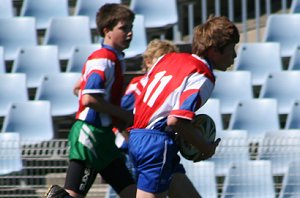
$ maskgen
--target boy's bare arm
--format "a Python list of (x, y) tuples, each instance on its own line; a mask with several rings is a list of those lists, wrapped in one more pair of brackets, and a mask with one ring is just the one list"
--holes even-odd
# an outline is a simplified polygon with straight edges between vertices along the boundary
[(203, 153), (203, 160), (211, 157), (215, 152), (215, 150), (218, 145), (221, 139), (217, 139), (215, 142), (211, 143), (206, 142), (206, 141), (203, 137), (200, 132), (195, 129), (190, 120), (183, 119), (175, 117), (169, 116), (168, 119), (167, 124), (183, 138), (194, 146)]
[(133, 122), (133, 115), (131, 111), (126, 111), (122, 109), (122, 108), (118, 106), (108, 102), (109, 101), (104, 100), (102, 96), (101, 95), (91, 94), (84, 94), (82, 100), (83, 105), (90, 108), (94, 109), (98, 112), (100, 112), (108, 114), (114, 117), (119, 119), (124, 122), (125, 127), (126, 127), (130, 126)]

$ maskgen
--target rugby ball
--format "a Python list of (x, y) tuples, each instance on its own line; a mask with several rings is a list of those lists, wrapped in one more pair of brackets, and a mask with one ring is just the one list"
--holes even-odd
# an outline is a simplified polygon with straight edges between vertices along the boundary
[[(216, 133), (216, 129), (215, 124), (212, 118), (209, 116), (205, 114), (200, 114), (196, 115), (192, 122), (193, 126), (200, 132), (202, 133), (202, 135), (206, 141), (211, 142), (215, 141)], [(200, 161), (196, 159), (199, 158), (199, 155), (202, 155), (201, 152), (192, 145), (182, 138), (179, 138), (179, 149), (181, 154), (185, 159), (195, 161)]]

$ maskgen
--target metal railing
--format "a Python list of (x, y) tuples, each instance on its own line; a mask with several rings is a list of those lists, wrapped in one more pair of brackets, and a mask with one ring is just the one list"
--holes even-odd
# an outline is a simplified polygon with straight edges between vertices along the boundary
[[(191, 42), (193, 28), (195, 24), (195, 20), (201, 18), (200, 22), (204, 23), (207, 19), (210, 14), (217, 16), (223, 15), (227, 16), (230, 20), (235, 22), (240, 25), (240, 30), (242, 34), (242, 38), (243, 42), (248, 42), (249, 38), (248, 31), (255, 29), (255, 41), (261, 41), (261, 37), (260, 33), (261, 27), (265, 25), (262, 21), (265, 21), (267, 17), (271, 14), (275, 12), (284, 13), (288, 13), (291, 5), (291, 0), (201, 0), (199, 1), (191, 0), (189, 1), (182, 1), (186, 3), (179, 3), (180, 11), (183, 7), (187, 7), (186, 11), (188, 16), (188, 28), (189, 42)], [(179, 28), (175, 26), (174, 31), (174, 40), (183, 39), (179, 37), (181, 37), (183, 31), (182, 26), (179, 33), (175, 31)], [(209, 12), (209, 7), (213, 7), (213, 11)], [(252, 3), (255, 6), (247, 6)], [(274, 8), (274, 5), (277, 5), (276, 11)], [(250, 21), (255, 24), (249, 25)], [(183, 25), (179, 22), (178, 27)], [(179, 16), (183, 14), (182, 12), (179, 12)], [(195, 14), (200, 12), (200, 15)], [(280, 2), (279, 8), (277, 7)], [(254, 11), (254, 14), (251, 13)]]
[[(277, 197), (286, 185), (296, 185), (300, 190), (300, 182), (295, 181), (294, 183), (290, 184), (286, 181), (285, 177), (289, 176), (295, 179), (295, 174), (299, 174), (299, 169), (293, 171), (289, 171), (289, 165), (294, 161), (300, 166), (300, 139), (293, 137), (290, 142), (287, 136), (285, 140), (273, 138), (265, 139), (259, 144), (253, 145), (249, 144), (245, 145), (243, 140), (238, 140), (235, 138), (223, 140), (219, 146), (214, 157), (206, 161), (213, 162), (215, 171), (211, 178), (204, 178), (208, 180), (211, 179), (215, 180), (218, 197), (222, 196), (226, 178), (228, 175), (230, 168), (241, 162), (266, 160), (271, 162), (272, 179), (273, 181), (272, 187)], [(68, 151), (66, 139), (59, 139), (28, 146), (21, 148), (23, 167), (21, 171), (13, 172), (4, 175), (0, 175), (0, 197), (41, 197), (41, 192), (45, 191), (51, 182), (63, 183), (68, 164)], [(107, 184), (101, 185), (101, 180), (98, 180), (95, 187), (99, 190), (96, 193), (104, 195), (107, 190)], [(189, 169), (193, 167), (193, 162), (184, 163), (185, 168)], [(10, 158), (2, 154), (0, 158)], [(249, 138), (245, 141), (252, 142)], [(245, 157), (241, 156), (244, 154), (248, 155)], [(239, 175), (242, 177), (248, 176), (246, 175)], [(253, 174), (259, 174), (254, 171)], [(297, 193), (295, 192), (286, 192), (289, 193)]]

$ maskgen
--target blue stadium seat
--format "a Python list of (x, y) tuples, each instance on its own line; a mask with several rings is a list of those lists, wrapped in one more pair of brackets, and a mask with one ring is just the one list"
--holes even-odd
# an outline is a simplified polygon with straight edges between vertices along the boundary
[(13, 1), (11, 0), (1, 0), (0, 9), (0, 18), (10, 18), (15, 16), (14, 12)]
[(148, 1), (142, 0), (131, 0), (130, 4), (130, 8), (137, 14), (142, 14), (145, 18), (145, 26), (147, 30), (147, 33), (152, 34), (152, 32), (158, 32), (161, 36), (161, 38), (165, 38), (164, 37), (166, 30), (172, 27), (176, 24), (178, 23), (178, 16), (177, 1), (175, 0), (163, 0), (165, 1), (157, 0)]
[(44, 75), (41, 82), (36, 91), (35, 100), (46, 100), (51, 102), (51, 113), (52, 117), (65, 116), (74, 116), (78, 108), (78, 99), (73, 93), (73, 88), (75, 84), (81, 77), (81, 73), (73, 73), (70, 72), (66, 73), (61, 73)]
[(2, 127), (2, 132), (18, 132), (21, 137), (21, 144), (24, 145), (36, 144), (53, 139), (55, 134), (53, 127), (53, 122), (51, 114), (51, 103), (48, 101), (28, 101), (26, 102), (16, 102), (11, 105), (9, 112), (7, 116), (5, 116), (4, 121)]
[(35, 18), (31, 17), (14, 17), (12, 18), (0, 18), (0, 44), (4, 49), (4, 59), (10, 61), (14, 61), (16, 57), (18, 52), (18, 48), (26, 46), (35, 46), (39, 43), (37, 42), (36, 23)]
[(89, 25), (89, 18), (86, 16), (71, 16), (67, 17), (52, 18), (50, 24), (46, 32), (43, 44), (46, 45), (57, 45), (59, 50), (59, 60), (68, 60), (71, 56), (73, 48), (79, 45), (87, 45), (92, 44), (91, 31)]
[(217, 133), (223, 130), (224, 128), (222, 119), (221, 108), (220, 99), (218, 99), (210, 98), (200, 109), (196, 111), (196, 114), (206, 114), (210, 116), (214, 121), (216, 126), (216, 129)]
[(68, 0), (24, 0), (24, 1), (21, 8), (20, 16), (35, 17), (36, 19), (36, 28), (39, 30), (44, 30), (48, 28), (50, 23), (50, 20), (54, 17), (65, 17), (69, 16), (69, 9)]
[(282, 71), (283, 67), (280, 55), (280, 44), (276, 42), (265, 42), (261, 43), (242, 43), (239, 48), (237, 53), (237, 57), (234, 63), (234, 70), (243, 71), (250, 71), (252, 76), (252, 85), (257, 86), (261, 86), (264, 82), (270, 72)]
[(290, 9), (290, 13), (292, 14), (296, 13), (300, 13), (300, 0), (292, 0), (291, 6)]
[(201, 195), (201, 197), (206, 198), (204, 197), (211, 198), (216, 198), (218, 197), (217, 188), (217, 184), (215, 170), (215, 164), (212, 162), (206, 161), (202, 161), (194, 163), (185, 159), (181, 156), (181, 162), (185, 168), (187, 177), (189, 178), (197, 190)]
[(211, 98), (215, 98), (220, 99), (221, 105), (221, 113), (224, 114), (232, 114), (234, 110), (237, 105), (239, 100), (244, 99), (252, 99), (253, 97), (252, 82), (252, 76), (250, 71), (235, 71), (221, 72), (215, 71), (214, 73), (216, 77), (216, 80), (215, 87), (212, 93)]
[(28, 101), (28, 95), (26, 83), (26, 75), (24, 74), (19, 74), (8, 73), (4, 74), (0, 74), (0, 94), (1, 92), (0, 96), (0, 117), (4, 117), (8, 114), (11, 103), (16, 102), (24, 102)]
[(288, 70), (300, 70), (300, 43), (297, 48), (294, 51), (294, 52), (291, 57), (289, 61)]
[(250, 160), (248, 143), (248, 135), (246, 130), (224, 130), (224, 131), (217, 133), (216, 136), (217, 138), (221, 138), (221, 142), (217, 148), (215, 154), (210, 158), (206, 160), (209, 161), (214, 162), (215, 166), (216, 177), (217, 176), (226, 176), (227, 175), (232, 164), (237, 162), (246, 161)]
[(250, 161), (245, 162), (235, 163), (231, 168), (224, 182), (221, 198), (247, 198), (252, 197), (275, 198), (275, 191), (273, 178), (271, 170), (272, 165), (270, 161), (264, 160), (260, 160)]
[[(298, 30), (300, 29), (300, 14), (285, 14), (279, 13), (281, 14), (274, 14), (270, 15), (267, 19), (266, 28), (263, 41), (266, 42), (279, 42), (280, 44), (281, 54), (280, 52), (281, 57), (291, 57), (291, 56), (293, 52), (297, 47), (297, 46), (300, 42), (300, 34), (298, 34)], [(265, 58), (273, 57), (270, 59), (273, 59), (276, 55), (272, 55)]]
[(99, 44), (91, 44), (89, 45), (83, 45), (77, 46), (72, 49), (71, 57), (70, 57), (66, 67), (66, 72), (82, 72), (82, 69), (89, 55), (96, 50), (101, 48), (101, 45)]
[(285, 129), (299, 129), (300, 127), (300, 99), (298, 99), (294, 101), (291, 108), (290, 112), (288, 113), (285, 125)]
[(300, 193), (300, 179), (299, 175), (300, 171), (300, 161), (298, 160), (296, 160), (291, 162), (290, 161), (287, 174), (284, 176), (282, 184), (282, 187), (279, 195), (278, 198), (295, 198), (299, 197)]
[(23, 167), (21, 154), (22, 152), (20, 141), (20, 137), (19, 133), (16, 133), (7, 132), (3, 133), (0, 133), (0, 175), (7, 175), (14, 172), (17, 172), (21, 171)]
[(2, 46), (0, 46), (0, 74), (6, 73), (6, 67), (4, 57), (4, 50)]
[(278, 112), (278, 105), (276, 99), (253, 99), (249, 100), (240, 100), (240, 101), (230, 119), (228, 129), (231, 130), (247, 130), (248, 134), (249, 140), (254, 141), (259, 141), (263, 138), (266, 131), (269, 130), (276, 130), (280, 129), (279, 115)]
[(273, 98), (277, 100), (278, 104), (278, 113), (281, 114), (288, 114), (291, 110), (294, 100), (299, 99), (300, 99), (299, 85), (300, 83), (300, 71), (282, 71), (280, 72), (270, 72), (270, 73), (267, 78), (260, 91), (259, 98)]
[(122, 3), (122, 1), (120, 0), (77, 0), (76, 3), (74, 13), (75, 16), (81, 15), (79, 16), (88, 16), (90, 20), (90, 28), (92, 29), (96, 29), (96, 15), (98, 11), (99, 8), (106, 3)]
[(135, 19), (133, 25), (133, 38), (130, 44), (129, 48), (124, 50), (125, 56), (125, 58), (134, 58), (143, 54), (147, 47), (147, 40), (146, 31), (144, 23), (144, 16), (142, 15), (136, 14)]
[(12, 73), (25, 73), (27, 80), (27, 88), (36, 88), (40, 84), (42, 79), (42, 75), (46, 74), (59, 73), (60, 71), (60, 64), (58, 56), (58, 48), (54, 45), (50, 45), (44, 46), (38, 45), (40, 46), (26, 47), (21, 47), (18, 52), (18, 54), (13, 64)]
[(118, 196), (114, 189), (110, 186), (109, 186), (105, 195), (105, 198), (117, 198)]
[(271, 130), (266, 132), (261, 145), (259, 146), (257, 154), (257, 160), (267, 160), (271, 161), (272, 165), (272, 174), (275, 176), (284, 176), (287, 172), (289, 163), (294, 160), (300, 160), (300, 130), (298, 129), (296, 130), (283, 129), (279, 130)]

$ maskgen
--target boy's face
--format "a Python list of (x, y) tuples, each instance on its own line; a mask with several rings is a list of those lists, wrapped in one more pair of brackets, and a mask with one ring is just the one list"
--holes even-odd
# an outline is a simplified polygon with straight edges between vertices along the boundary
[(128, 48), (132, 39), (133, 34), (132, 31), (132, 22), (122, 21), (120, 21), (112, 30), (108, 30), (105, 36), (106, 44), (110, 45), (116, 49), (117, 50), (122, 51), (127, 48)]
[(237, 45), (233, 43), (228, 45), (224, 48), (223, 52), (221, 52), (217, 50), (215, 50), (215, 52), (212, 59), (213, 59), (212, 61), (214, 64), (214, 69), (221, 70), (221, 71), (225, 71), (234, 63), (234, 59), (236, 56), (235, 45)]

